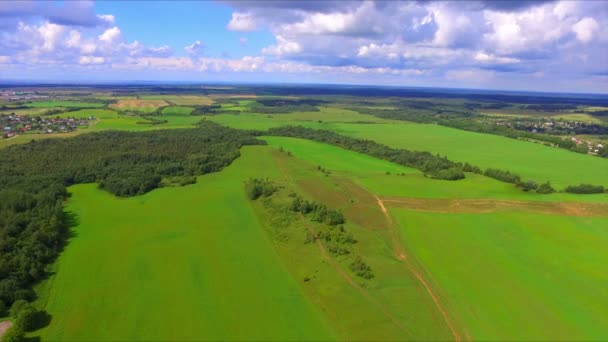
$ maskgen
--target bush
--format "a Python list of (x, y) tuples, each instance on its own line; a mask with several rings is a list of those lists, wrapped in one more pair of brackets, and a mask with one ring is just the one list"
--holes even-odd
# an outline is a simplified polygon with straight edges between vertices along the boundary
[(605, 190), (604, 186), (598, 185), (584, 184), (581, 184), (577, 185), (573, 185), (566, 187), (565, 191), (570, 193), (581, 194), (590, 194), (603, 193)]
[(535, 181), (529, 180), (528, 181), (518, 184), (518, 185), (523, 191), (528, 192), (534, 190), (536, 190), (538, 187), (537, 183)]
[(255, 200), (262, 196), (266, 197), (271, 195), (278, 189), (270, 180), (264, 179), (253, 178), (245, 182), (245, 188), (247, 195), (251, 200)]
[(517, 184), (521, 182), (521, 179), (519, 175), (503, 170), (489, 168), (485, 170), (484, 175), (488, 177), (493, 178), (497, 180), (509, 183)]
[(12, 305), (9, 311), (10, 318), (11, 317), (15, 319), (21, 310), (28, 307), (29, 306), (31, 306), (31, 304), (24, 300), (16, 300)]
[(549, 182), (548, 182), (541, 184), (536, 190), (537, 193), (542, 194), (549, 194), (555, 192), (555, 189), (551, 186)]
[(357, 256), (354, 261), (350, 264), (350, 268), (356, 275), (365, 279), (370, 279), (374, 278), (374, 275), (371, 269), (371, 267), (364, 262), (361, 257)]
[(7, 309), (6, 305), (3, 300), (0, 300), (0, 317), (4, 317), (7, 313)]

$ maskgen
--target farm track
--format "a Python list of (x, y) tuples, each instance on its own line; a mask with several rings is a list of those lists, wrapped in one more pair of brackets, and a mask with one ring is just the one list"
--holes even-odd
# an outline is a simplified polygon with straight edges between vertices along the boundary
[[(455, 341), (462, 341), (461, 330), (465, 341), (472, 341), (465, 328), (455, 324), (451, 314), (449, 314), (442, 304), (440, 296), (432, 288), (439, 288), (434, 282), (432, 283), (424, 277), (417, 267), (422, 267), (416, 262), (408, 257), (402, 244), (398, 230), (394, 227), (394, 223), (383, 201), (364, 187), (352, 180), (344, 178), (336, 179), (341, 188), (364, 207), (380, 208), (381, 212), (380, 216), (386, 220), (386, 226), (383, 230), (387, 230), (390, 236), (393, 250), (395, 257), (405, 265), (408, 271), (420, 284), (426, 293), (431, 299), (435, 307), (440, 314), (449, 330)], [(329, 254), (320, 240), (316, 238), (314, 230), (306, 221), (304, 217), (300, 213), (300, 219), (307, 229), (315, 238), (315, 240), (323, 256), (350, 285), (361, 293), (361, 295), (380, 309), (388, 319), (403, 331), (408, 332), (408, 330), (399, 323), (394, 316), (387, 311), (381, 303), (374, 299), (366, 289), (357, 284), (339, 264)], [(295, 182), (289, 174), (286, 169), (285, 161), (280, 156), (277, 158), (277, 163), (284, 179), (290, 182)]]
[(496, 212), (519, 211), (544, 214), (571, 216), (608, 216), (608, 203), (557, 202), (524, 201), (506, 200), (482, 199), (429, 199), (398, 197), (386, 197), (378, 200), (391, 207), (408, 209), (418, 211), (444, 213), (491, 213)]
[(396, 258), (405, 264), (410, 273), (414, 276), (423, 287), (433, 302), (436, 308), (443, 318), (445, 323), (449, 329), (455, 341), (462, 341), (461, 331), (466, 341), (470, 341), (471, 339), (465, 328), (461, 326), (457, 326), (452, 317), (444, 307), (441, 302), (440, 297), (433, 289), (439, 287), (435, 284), (430, 284), (418, 269), (421, 266), (416, 267), (417, 262), (413, 261), (406, 253), (400, 239), (398, 231), (394, 228), (393, 221), (384, 203), (381, 199), (374, 195), (376, 202), (386, 219), (391, 231), (390, 233), (394, 252)]

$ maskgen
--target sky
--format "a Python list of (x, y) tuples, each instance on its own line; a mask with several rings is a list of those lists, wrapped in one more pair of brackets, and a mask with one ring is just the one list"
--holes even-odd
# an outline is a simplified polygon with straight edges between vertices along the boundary
[(154, 81), (274, 83), (308, 83), (353, 84), (574, 92), (608, 93), (608, 1), (533, 1), (521, 0), (435, 1), (431, 0), (405, 1), (294, 0), (154, 1), (2, 1), (0, 5), (0, 80), (24, 80), (59, 82)]

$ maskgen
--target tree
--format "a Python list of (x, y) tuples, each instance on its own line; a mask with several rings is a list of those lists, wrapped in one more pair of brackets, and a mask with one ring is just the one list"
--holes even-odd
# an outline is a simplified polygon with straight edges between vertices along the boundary
[(538, 186), (535, 181), (529, 180), (520, 184), (519, 185), (523, 191), (528, 192), (534, 190), (535, 190), (539, 187)]

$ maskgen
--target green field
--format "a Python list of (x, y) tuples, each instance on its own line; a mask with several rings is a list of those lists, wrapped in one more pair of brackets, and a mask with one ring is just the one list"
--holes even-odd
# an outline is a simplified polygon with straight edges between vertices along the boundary
[(605, 340), (608, 336), (608, 294), (605, 290), (608, 275), (604, 270), (608, 260), (605, 246), (608, 242), (608, 218), (584, 218), (516, 213), (470, 214), (449, 214), (425, 213), (394, 209), (393, 213), (400, 223), (402, 236), (410, 251), (422, 263), (449, 300), (457, 315), (461, 317), (473, 340)]
[[(269, 128), (290, 125), (300, 125), (311, 128), (331, 130), (337, 133), (354, 137), (373, 140), (392, 147), (431, 152), (443, 155), (454, 161), (468, 162), (483, 168), (496, 168), (508, 170), (519, 174), (525, 179), (530, 179), (540, 182), (550, 181), (558, 190), (570, 184), (586, 183), (608, 185), (608, 160), (529, 142), (494, 135), (471, 132), (430, 124), (416, 124), (399, 121), (388, 121), (370, 116), (347, 111), (327, 109), (332, 115), (327, 115), (324, 120), (318, 121), (323, 115), (324, 111), (317, 113), (303, 113), (267, 115), (242, 113), (238, 115), (226, 114), (210, 117), (210, 120), (235, 128), (264, 130)], [(375, 122), (377, 123), (356, 123), (357, 121)]]
[(170, 106), (172, 107), (164, 107), (162, 110), (162, 114), (165, 115), (172, 115), (176, 116), (185, 115), (190, 115), (191, 113), (194, 109), (190, 107)]
[(29, 107), (40, 108), (62, 107), (67, 108), (100, 108), (106, 105), (103, 103), (87, 102), (69, 101), (39, 101), (35, 102), (28, 103), (25, 105)]
[(131, 199), (118, 199), (90, 184), (71, 187), (73, 197), (67, 205), (67, 210), (75, 215), (79, 223), (73, 238), (57, 264), (57, 274), (47, 286), (46, 308), (53, 317), (53, 323), (39, 333), (43, 340), (220, 340), (230, 339), (283, 340), (332, 340), (334, 335), (318, 311), (303, 294), (297, 283), (286, 271), (259, 223), (242, 189), (241, 181), (249, 174), (240, 170), (256, 170), (265, 160), (244, 158), (227, 170), (199, 178), (198, 184), (183, 188), (167, 188)]

